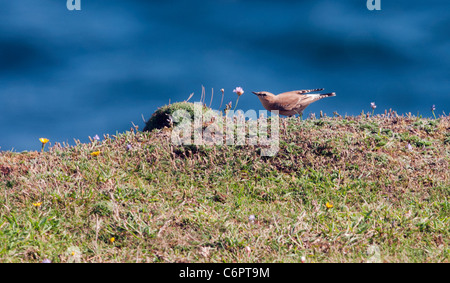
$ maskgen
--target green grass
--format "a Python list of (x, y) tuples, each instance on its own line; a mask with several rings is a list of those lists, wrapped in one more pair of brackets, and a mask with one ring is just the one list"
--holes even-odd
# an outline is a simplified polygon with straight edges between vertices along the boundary
[[(338, 116), (332, 118), (306, 119), (288, 118), (285, 128), (281, 122), (280, 150), (275, 157), (260, 157), (258, 146), (173, 146), (170, 141), (170, 129), (141, 132), (132, 131), (105, 137), (102, 141), (63, 147), (59, 143), (47, 148), (45, 152), (0, 152), (0, 262), (39, 262), (46, 258), (56, 262), (298, 262), (304, 256), (307, 262), (449, 262), (450, 216), (450, 118), (445, 116), (435, 120), (407, 116), (344, 117)], [(98, 149), (101, 153), (95, 158), (89, 154)], [(255, 221), (249, 221), (249, 215), (255, 215)], [(333, 208), (325, 207), (328, 201)]]

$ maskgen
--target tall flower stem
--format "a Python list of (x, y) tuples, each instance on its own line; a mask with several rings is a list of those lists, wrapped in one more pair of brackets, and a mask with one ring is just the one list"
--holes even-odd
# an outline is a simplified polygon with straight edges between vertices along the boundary
[(237, 87), (232, 91), (235, 92), (238, 96), (235, 106), (234, 110), (236, 109), (239, 99), (239, 97), (244, 93), (244, 89), (243, 91), (242, 87)]
[(220, 109), (221, 109), (223, 101), (224, 93), (224, 89), (223, 88), (221, 89), (222, 95), (221, 102), (219, 108)]
[(239, 100), (240, 95), (239, 97), (238, 95), (237, 100), (235, 104), (234, 110), (232, 111), (235, 111)]

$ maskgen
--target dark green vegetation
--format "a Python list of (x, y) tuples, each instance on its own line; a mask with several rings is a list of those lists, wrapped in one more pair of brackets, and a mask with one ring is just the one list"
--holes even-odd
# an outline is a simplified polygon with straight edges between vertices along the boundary
[[(85, 262), (299, 262), (304, 255), (307, 262), (448, 262), (450, 255), (449, 243), (450, 191), (450, 118), (445, 116), (436, 120), (382, 115), (374, 117), (340, 117), (302, 120), (292, 117), (281, 123), (280, 151), (273, 157), (260, 157), (258, 146), (174, 146), (170, 141), (170, 129), (141, 132), (131, 131), (87, 144), (65, 147), (58, 144), (47, 146), (48, 151), (22, 153), (0, 152), (0, 262), (39, 262), (46, 258), (54, 262), (80, 261)], [(99, 156), (90, 156), (92, 151), (100, 151)], [(250, 215), (256, 216), (254, 221), (249, 220)]]
[[(186, 102), (177, 102), (177, 103), (166, 105), (157, 109), (146, 123), (146, 125), (142, 131), (151, 131), (155, 129), (161, 129), (167, 127), (176, 126), (178, 123), (183, 121), (182, 117), (173, 121), (172, 118), (173, 114), (177, 111), (182, 110), (186, 111), (187, 117), (185, 118), (192, 119), (194, 118), (195, 105), (194, 103)], [(204, 111), (211, 108), (205, 107), (204, 105), (203, 109), (198, 109)]]

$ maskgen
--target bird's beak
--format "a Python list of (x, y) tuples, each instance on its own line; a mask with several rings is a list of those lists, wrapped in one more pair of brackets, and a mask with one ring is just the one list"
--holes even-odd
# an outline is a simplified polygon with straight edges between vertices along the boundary
[(260, 94), (257, 92), (251, 92), (258, 96)]

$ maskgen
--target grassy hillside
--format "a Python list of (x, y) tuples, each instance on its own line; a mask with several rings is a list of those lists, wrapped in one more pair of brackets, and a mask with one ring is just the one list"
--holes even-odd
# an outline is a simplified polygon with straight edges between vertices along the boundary
[(281, 125), (280, 151), (273, 157), (260, 157), (258, 146), (174, 146), (170, 141), (170, 129), (142, 132), (134, 130), (71, 147), (48, 143), (44, 152), (0, 152), (0, 262), (40, 262), (46, 259), (56, 262), (300, 262), (303, 256), (305, 262), (448, 262), (450, 257), (449, 241), (450, 237), (450, 118), (427, 119), (390, 114), (373, 117), (361, 116), (308, 119), (288, 118)]

